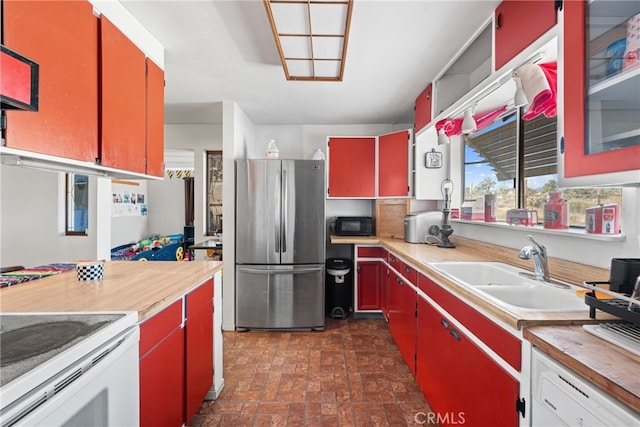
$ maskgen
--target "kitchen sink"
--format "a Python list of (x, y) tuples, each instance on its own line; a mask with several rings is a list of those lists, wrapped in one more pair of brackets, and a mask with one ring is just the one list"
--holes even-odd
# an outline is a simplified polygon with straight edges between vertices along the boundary
[(589, 310), (583, 298), (575, 293), (579, 287), (553, 279), (551, 283), (538, 281), (533, 279), (531, 273), (523, 269), (499, 262), (462, 262), (436, 262), (426, 263), (432, 268), (475, 293), (494, 303), (507, 309), (511, 309), (531, 311), (561, 312), (584, 311)]

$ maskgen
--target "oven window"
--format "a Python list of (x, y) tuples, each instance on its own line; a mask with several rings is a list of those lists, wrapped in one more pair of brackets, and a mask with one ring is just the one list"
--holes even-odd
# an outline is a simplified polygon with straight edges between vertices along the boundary
[(108, 413), (108, 389), (103, 389), (103, 390), (76, 412), (68, 421), (63, 424), (64, 427), (99, 426), (109, 426)]

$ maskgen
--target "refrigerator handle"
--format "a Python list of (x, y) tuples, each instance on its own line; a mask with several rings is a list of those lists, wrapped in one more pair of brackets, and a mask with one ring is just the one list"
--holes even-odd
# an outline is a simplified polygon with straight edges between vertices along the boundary
[(275, 189), (274, 193), (276, 194), (277, 199), (275, 205), (275, 211), (274, 215), (275, 221), (274, 227), (275, 239), (275, 252), (280, 253), (281, 214), (281, 184), (282, 180), (280, 171), (276, 172)]
[(280, 270), (271, 270), (259, 269), (244, 267), (238, 267), (238, 271), (241, 272), (253, 274), (281, 275), (302, 274), (313, 273), (322, 271), (323, 267), (319, 267), (299, 268), (292, 269)]
[(288, 185), (287, 174), (286, 170), (282, 170), (282, 174), (283, 192), (282, 223), (283, 221), (281, 240), (282, 253), (286, 253), (287, 249), (286, 245), (287, 240), (288, 222)]

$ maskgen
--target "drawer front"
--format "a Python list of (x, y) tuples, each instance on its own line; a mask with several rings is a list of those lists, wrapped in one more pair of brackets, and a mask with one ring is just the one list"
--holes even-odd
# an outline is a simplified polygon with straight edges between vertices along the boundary
[(390, 252), (389, 251), (388, 258), (388, 264), (399, 272), (403, 271), (402, 270), (402, 262), (397, 256)]
[(412, 284), (416, 284), (417, 282), (417, 270), (416, 270), (412, 267), (404, 262), (402, 262), (401, 267), (401, 272), (404, 277), (409, 280)]
[(169, 306), (143, 322), (140, 326), (140, 333), (139, 354), (141, 358), (174, 330), (181, 327), (182, 321), (182, 299), (180, 299)]
[(379, 258), (386, 259), (386, 250), (381, 247), (358, 247), (358, 257)]
[(191, 318), (194, 315), (202, 308), (208, 307), (212, 307), (213, 303), (213, 278), (189, 293), (186, 297), (186, 309), (187, 319)]
[(477, 311), (443, 288), (420, 273), (418, 279), (418, 287), (483, 342), (487, 345), (515, 369), (520, 371), (521, 367), (521, 343), (519, 339), (512, 335)]

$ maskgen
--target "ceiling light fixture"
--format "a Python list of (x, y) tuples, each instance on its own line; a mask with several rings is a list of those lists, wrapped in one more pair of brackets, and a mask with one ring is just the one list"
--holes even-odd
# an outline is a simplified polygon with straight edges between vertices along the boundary
[(465, 110), (463, 119), (462, 124), (462, 128), (461, 130), (463, 134), (468, 134), (473, 132), (477, 129), (477, 125), (473, 115), (475, 107), (470, 107)]
[(443, 127), (438, 131), (438, 135), (437, 142), (438, 140), (438, 145), (442, 145), (450, 143), (450, 141), (447, 135), (446, 135), (444, 127)]
[(343, 81), (349, 31), (354, 0), (335, 0), (330, 1), (312, 0), (263, 0), (287, 80), (318, 81)]

